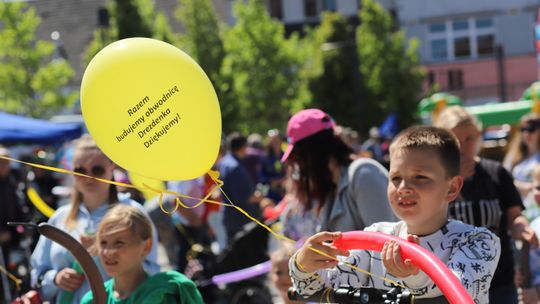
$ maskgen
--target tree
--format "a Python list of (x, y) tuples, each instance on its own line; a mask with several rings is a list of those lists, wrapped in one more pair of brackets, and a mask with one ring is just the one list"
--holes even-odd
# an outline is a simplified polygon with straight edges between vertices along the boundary
[(217, 16), (213, 6), (210, 0), (181, 0), (180, 5), (176, 12), (177, 19), (182, 23), (185, 28), (185, 33), (182, 37), (182, 45), (189, 54), (194, 58), (213, 81), (215, 84), (219, 75), (225, 53), (222, 39), (220, 33), (220, 29)]
[(313, 61), (309, 73), (309, 88), (312, 95), (312, 106), (319, 108), (329, 113), (339, 124), (359, 128), (359, 104), (360, 100), (359, 91), (360, 82), (358, 68), (358, 61), (354, 39), (354, 29), (341, 14), (328, 12), (323, 14), (322, 22), (317, 28), (308, 33), (307, 39), (311, 41), (312, 55)]
[(180, 38), (182, 49), (195, 59), (209, 77), (216, 91), (219, 100), (222, 100), (227, 93), (220, 90), (228, 86), (222, 86), (222, 82), (225, 78), (220, 78), (220, 72), (225, 54), (223, 42), (217, 16), (214, 8), (210, 0), (181, 0), (179, 8), (176, 11), (176, 17), (183, 25), (185, 29), (185, 33)]
[(35, 39), (35, 32), (40, 23), (40, 19), (33, 8), (29, 8), (22, 2), (0, 2), (0, 107), (4, 111), (38, 117), (42, 117), (52, 115), (62, 108), (73, 104), (78, 96), (78, 92), (65, 93), (63, 89), (74, 75), (74, 71), (66, 60), (61, 58), (53, 59), (53, 54), (56, 46), (51, 42)]
[(178, 43), (178, 38), (172, 31), (165, 15), (160, 12), (156, 12), (155, 7), (152, 1), (142, 0), (115, 0), (106, 7), (109, 13), (111, 26), (107, 28), (99, 28), (94, 32), (93, 39), (87, 47), (83, 56), (84, 65), (87, 65), (94, 56), (104, 47), (117, 40), (134, 37), (144, 37), (153, 38), (173, 44)]
[(403, 31), (395, 31), (392, 19), (388, 12), (373, 0), (363, 0), (361, 9), (359, 13), (361, 24), (357, 30), (357, 43), (360, 65), (360, 69), (363, 85), (366, 91), (363, 95), (365, 99), (361, 106), (367, 126), (379, 125), (389, 113), (393, 112), (397, 113), (400, 127), (404, 128), (414, 123), (416, 106), (420, 97), (424, 75), (424, 71), (419, 65), (419, 58), (417, 52), (419, 42), (415, 39), (406, 40)]
[(260, 132), (284, 125), (292, 111), (297, 108), (305, 101), (306, 94), (302, 90), (300, 69), (303, 61), (298, 50), (298, 39), (295, 35), (286, 40), (284, 33), (284, 26), (278, 21), (271, 19), (261, 0), (237, 0), (234, 4), (233, 11), (236, 18), (236, 24), (224, 35), (225, 57), (221, 74), (224, 78), (222, 90), (228, 94), (221, 101), (221, 107), (225, 130), (255, 131)]

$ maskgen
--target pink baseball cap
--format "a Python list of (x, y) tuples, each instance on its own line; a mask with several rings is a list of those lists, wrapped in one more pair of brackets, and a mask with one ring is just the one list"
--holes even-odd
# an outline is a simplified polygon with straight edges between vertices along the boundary
[(294, 144), (303, 139), (324, 130), (330, 129), (334, 129), (335, 123), (331, 117), (326, 113), (318, 109), (305, 109), (293, 115), (288, 122), (287, 131), (288, 146), (280, 162), (286, 162), (294, 147)]

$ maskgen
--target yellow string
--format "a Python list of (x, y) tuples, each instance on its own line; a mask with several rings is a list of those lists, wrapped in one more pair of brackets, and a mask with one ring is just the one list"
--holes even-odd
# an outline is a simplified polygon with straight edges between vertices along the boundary
[[(326, 297), (326, 303), (330, 303), (331, 298), (330, 300), (331, 289), (332, 290), (331, 288), (327, 288), (325, 291)], [(324, 298), (323, 296), (321, 299)]]
[(20, 290), (20, 285), (22, 282), (22, 280), (21, 280), (7, 271), (4, 267), (0, 266), (0, 272), (2, 272), (6, 274), (8, 278), (12, 280), (15, 284), (18, 291)]
[[(248, 214), (245, 210), (235, 205), (222, 188), (224, 183), (219, 178), (219, 172), (210, 170), (208, 174), (216, 185), (204, 198), (200, 199), (183, 194), (168, 190), (157, 189), (149, 186), (143, 183), (142, 186), (150, 190), (159, 194), (159, 205), (161, 210), (165, 213), (169, 215), (175, 212), (180, 205), (184, 208), (195, 208), (199, 206), (203, 203), (208, 203), (221, 205), (227, 207), (231, 207), (235, 209), (252, 221), (266, 230), (275, 237), (280, 240), (296, 244), (296, 241), (289, 238), (274, 231), (269, 227), (252, 216)], [(0, 155), (0, 159), (3, 159), (19, 163), (38, 168), (65, 174), (69, 174), (92, 179), (109, 184), (123, 187), (137, 189), (135, 185), (118, 182), (91, 176), (69, 170), (43, 165), (22, 161), (5, 156)], [(403, 288), (407, 288), (406, 287), (390, 279), (376, 275), (349, 263), (343, 262), (344, 264), (357, 271)], [(175, 208), (171, 211), (166, 210), (163, 205), (163, 195), (165, 194), (176, 196), (176, 203)], [(208, 199), (218, 188), (229, 203), (225, 203)], [(322, 251), (312, 247), (309, 247), (310, 250), (319, 254), (331, 260), (338, 261), (336, 258)], [(200, 200), (193, 206), (185, 205), (180, 199), (180, 197), (195, 200)]]
[[(246, 217), (265, 229), (278, 239), (289, 242), (296, 245), (296, 241), (293, 240), (283, 235), (279, 234), (274, 231), (269, 227), (255, 218), (250, 215), (244, 210), (239, 207), (234, 205), (230, 199), (220, 187), (221, 192), (223, 193), (225, 198), (229, 201), (234, 208), (246, 216)], [(406, 288), (405, 286), (387, 278), (376, 275), (347, 262), (342, 263), (355, 270), (365, 274), (379, 279), (402, 288)], [(334, 261), (338, 261), (336, 258), (322, 251), (312, 247), (309, 247), (308, 249)], [(318, 276), (317, 279), (322, 280)]]

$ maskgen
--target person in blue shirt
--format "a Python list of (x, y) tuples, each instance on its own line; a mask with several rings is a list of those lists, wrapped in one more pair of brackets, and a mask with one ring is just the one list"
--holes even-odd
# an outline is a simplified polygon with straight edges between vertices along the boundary
[[(249, 214), (257, 218), (260, 217), (260, 209), (258, 204), (262, 197), (255, 195), (255, 185), (254, 185), (241, 161), (246, 156), (247, 139), (239, 133), (233, 132), (227, 138), (227, 143), (229, 151), (219, 162), (218, 165), (220, 176), (224, 183), (222, 189), (233, 203), (244, 210)], [(224, 208), (223, 213), (223, 222), (229, 239), (232, 239), (236, 233), (240, 231), (244, 225), (250, 222), (250, 220), (233, 208)], [(229, 203), (225, 197), (224, 203)]]
[[(110, 206), (118, 203), (130, 205), (142, 209), (141, 205), (127, 197), (118, 197), (115, 186), (88, 177), (75, 176), (73, 192), (70, 204), (61, 207), (51, 216), (48, 223), (67, 232), (73, 237), (80, 240), (83, 245), (87, 248), (93, 244), (95, 230)], [(81, 298), (90, 288), (80, 267), (68, 250), (46, 238), (41, 236), (31, 257), (32, 272), (31, 273), (32, 285), (39, 288), (43, 300), (53, 303), (80, 303)], [(74, 149), (73, 166), (75, 172), (94, 177), (108, 180), (112, 179), (115, 166), (98, 147), (93, 139), (88, 135), (84, 135), (78, 140)], [(152, 275), (160, 270), (157, 261), (157, 236), (154, 231), (152, 238), (154, 244), (144, 263), (145, 270)], [(108, 278), (102, 265), (96, 260), (104, 279)]]

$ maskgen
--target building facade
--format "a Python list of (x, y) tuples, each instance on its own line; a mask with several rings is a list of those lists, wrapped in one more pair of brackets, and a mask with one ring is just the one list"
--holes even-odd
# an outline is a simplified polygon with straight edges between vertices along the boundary
[[(469, 105), (488, 102), (518, 100), (525, 88), (538, 79), (534, 33), (538, 4), (536, 0), (378, 0), (380, 4), (391, 12), (409, 38), (418, 38), (422, 44), (419, 50), (422, 64), (427, 70), (425, 86), (426, 92), (433, 86), (461, 97)], [(60, 34), (56, 42), (62, 46), (68, 59), (77, 72), (73, 85), (79, 85), (84, 68), (81, 64), (81, 54), (92, 38), (93, 32), (99, 27), (98, 10), (105, 6), (106, 0), (65, 1), (61, 0), (31, 0), (27, 2), (36, 8), (42, 20), (37, 35), (40, 39), (50, 39), (53, 32)], [(264, 0), (271, 15), (284, 23), (287, 33), (302, 31), (304, 26), (319, 24), (323, 11), (335, 11), (341, 13), (354, 24), (358, 24), (358, 11), (361, 6), (361, 0)], [(181, 31), (181, 25), (173, 16), (179, 0), (155, 0), (157, 10), (167, 14), (174, 31)], [(230, 25), (235, 22), (232, 10), (234, 0), (213, 0), (216, 11), (221, 20)]]
[(450, 1), (416, 0), (396, 0), (394, 9), (398, 12), (399, 22), (409, 38), (416, 37), (421, 41), (420, 55), (422, 63), (427, 70), (426, 90), (435, 84), (440, 91), (446, 91), (461, 97), (469, 105), (500, 101), (518, 100), (529, 85), (538, 79), (534, 32), (538, 7), (538, 0), (454, 0)]

